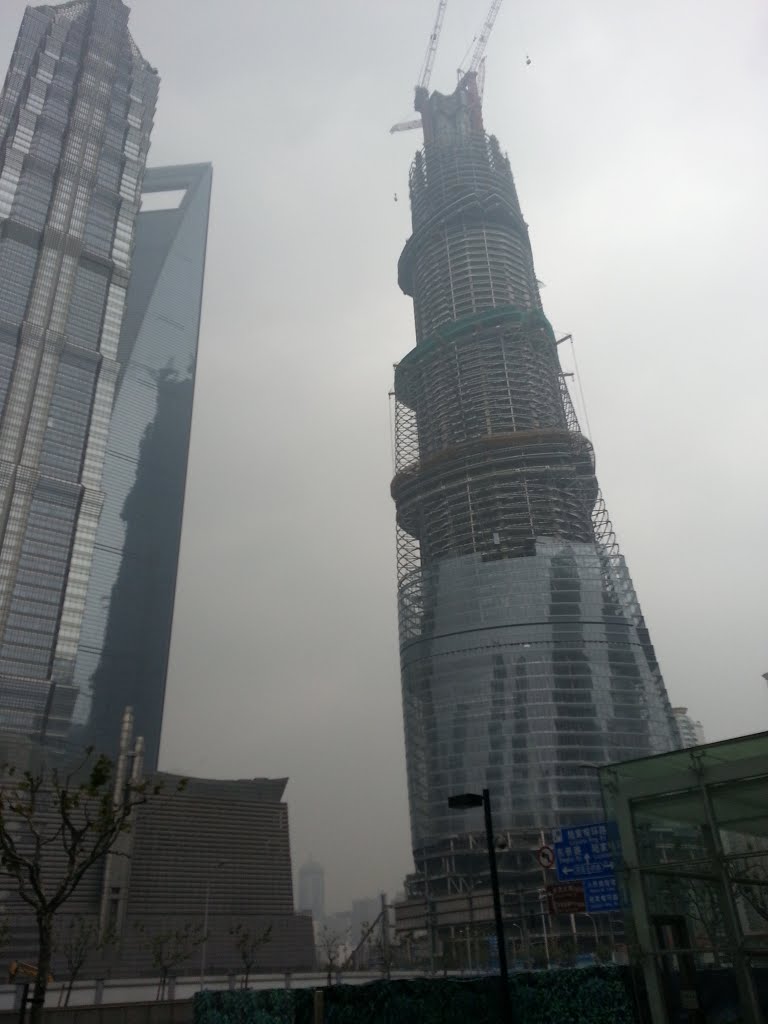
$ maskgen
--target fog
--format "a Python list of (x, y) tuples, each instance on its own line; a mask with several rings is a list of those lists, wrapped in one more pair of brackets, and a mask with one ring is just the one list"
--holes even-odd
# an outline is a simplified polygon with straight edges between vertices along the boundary
[[(396, 635), (394, 521), (389, 400), (393, 364), (414, 345), (411, 304), (396, 286), (396, 262), (409, 230), (407, 174), (419, 133), (388, 134), (389, 126), (406, 117), (434, 15), (434, 0), (288, 0), (132, 0), (131, 28), (138, 45), (163, 76), (150, 164), (213, 161), (214, 188), (189, 477), (161, 762), (167, 770), (211, 776), (287, 775), (294, 866), (311, 855), (326, 866), (327, 902), (332, 910), (384, 889), (394, 895), (411, 865)], [(765, 312), (768, 225), (766, 108), (768, 11), (763, 2), (566, 0), (506, 0), (488, 48), (484, 120), (509, 154), (531, 236), (546, 312), (558, 332), (574, 334), (574, 348), (560, 346), (567, 371), (578, 361), (577, 410), (596, 447), (599, 480), (640, 598), (673, 703), (687, 705), (712, 740), (768, 728), (766, 586), (768, 505)], [(488, 0), (452, 0), (432, 84), (445, 92), (488, 7)], [(24, 7), (22, 0), (1, 0), (0, 63), (6, 67)]]

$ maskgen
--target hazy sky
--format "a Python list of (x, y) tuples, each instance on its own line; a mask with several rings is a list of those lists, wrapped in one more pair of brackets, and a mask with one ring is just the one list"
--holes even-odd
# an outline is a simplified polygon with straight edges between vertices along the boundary
[[(162, 760), (168, 770), (222, 776), (287, 775), (295, 867), (311, 854), (326, 866), (327, 902), (333, 910), (383, 889), (393, 895), (411, 867), (396, 634), (391, 448), (388, 398), (393, 364), (413, 346), (411, 303), (396, 287), (396, 261), (409, 230), (407, 175), (418, 133), (389, 136), (389, 125), (406, 117), (434, 15), (435, 0), (131, 0), (133, 36), (163, 77), (150, 164), (213, 161), (214, 187), (193, 436)], [(673, 703), (687, 704), (711, 740), (768, 728), (766, 625), (768, 550), (767, 402), (768, 133), (768, 10), (762, 0), (644, 0), (506, 0), (488, 49), (485, 122), (508, 150), (531, 235), (546, 310), (557, 331), (573, 333), (601, 485), (647, 619)], [(484, 17), (489, 0), (452, 0), (432, 85), (450, 92), (458, 65)], [(0, 59), (5, 68), (25, 3), (0, 0)]]

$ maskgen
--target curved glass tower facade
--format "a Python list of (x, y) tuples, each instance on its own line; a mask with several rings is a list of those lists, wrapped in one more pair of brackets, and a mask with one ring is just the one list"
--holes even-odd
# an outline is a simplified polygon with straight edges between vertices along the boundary
[(453, 95), (417, 96), (426, 141), (411, 167), (410, 186), (413, 231), (399, 262), (399, 284), (414, 301), (416, 346), (395, 368), (396, 474), (391, 487), (397, 510), (400, 647), (412, 842), (417, 871), (434, 879), (461, 870), (459, 850), (482, 827), (476, 812), (448, 810), (449, 795), (489, 787), (497, 826), (510, 836), (508, 866), (524, 871), (529, 863), (513, 852), (534, 849), (554, 826), (600, 819), (602, 813), (598, 787), (586, 765), (660, 752), (678, 746), (677, 728), (627, 569), (619, 553), (597, 485), (592, 446), (579, 430), (559, 363), (556, 338), (542, 310), (529, 240), (508, 160), (493, 137), (486, 136), (474, 77), (468, 75)]
[(171, 635), (189, 450), (213, 167), (201, 164), (146, 169), (142, 209), (137, 219), (134, 258), (118, 352), (120, 372), (107, 443), (103, 474), (104, 504), (96, 536), (74, 676), (77, 700), (73, 714), (72, 741), (114, 754), (118, 748), (122, 709), (131, 706), (136, 734), (144, 738), (144, 765), (150, 772), (157, 768)]

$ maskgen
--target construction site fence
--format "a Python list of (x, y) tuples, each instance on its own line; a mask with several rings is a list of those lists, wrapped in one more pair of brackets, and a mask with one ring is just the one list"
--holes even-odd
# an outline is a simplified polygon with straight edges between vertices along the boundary
[[(468, 978), (423, 978), (377, 982), (364, 986), (332, 985), (319, 990), (298, 990), (263, 992), (202, 992), (195, 997), (194, 1024), (315, 1024), (316, 1020), (336, 1024), (475, 1024), (498, 1024), (500, 1001), (499, 980), (496, 975)], [(512, 974), (510, 988), (515, 1019), (530, 1024), (641, 1024), (645, 1021), (641, 999), (629, 968), (600, 967)]]

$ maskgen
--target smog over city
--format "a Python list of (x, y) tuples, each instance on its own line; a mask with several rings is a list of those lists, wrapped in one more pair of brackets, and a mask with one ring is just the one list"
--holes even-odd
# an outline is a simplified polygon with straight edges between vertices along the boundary
[[(408, 172), (422, 138), (420, 130), (389, 133), (393, 124), (413, 117), (413, 93), (434, 17), (434, 0), (270, 4), (239, 0), (130, 0), (130, 32), (161, 81), (147, 166), (212, 163), (213, 181), (188, 474), (159, 767), (168, 772), (220, 779), (286, 778), (293, 869), (312, 857), (325, 867), (326, 907), (341, 910), (357, 898), (398, 893), (413, 869), (398, 644), (395, 520), (393, 367), (415, 346), (413, 301), (398, 288), (397, 262), (411, 229)], [(644, 613), (672, 706), (686, 706), (710, 742), (757, 731), (768, 724), (765, 575), (768, 563), (764, 303), (768, 229), (765, 43), (768, 11), (756, 0), (730, 6), (697, 0), (619, 4), (606, 0), (506, 0), (487, 45), (483, 121), (508, 156), (530, 238), (543, 309), (561, 343), (558, 350), (582, 433), (594, 444), (597, 478)], [(430, 87), (450, 95), (482, 25), (488, 3), (457, 0), (448, 6)], [(0, 66), (8, 66), (26, 3), (3, 0), (0, 16)]]

